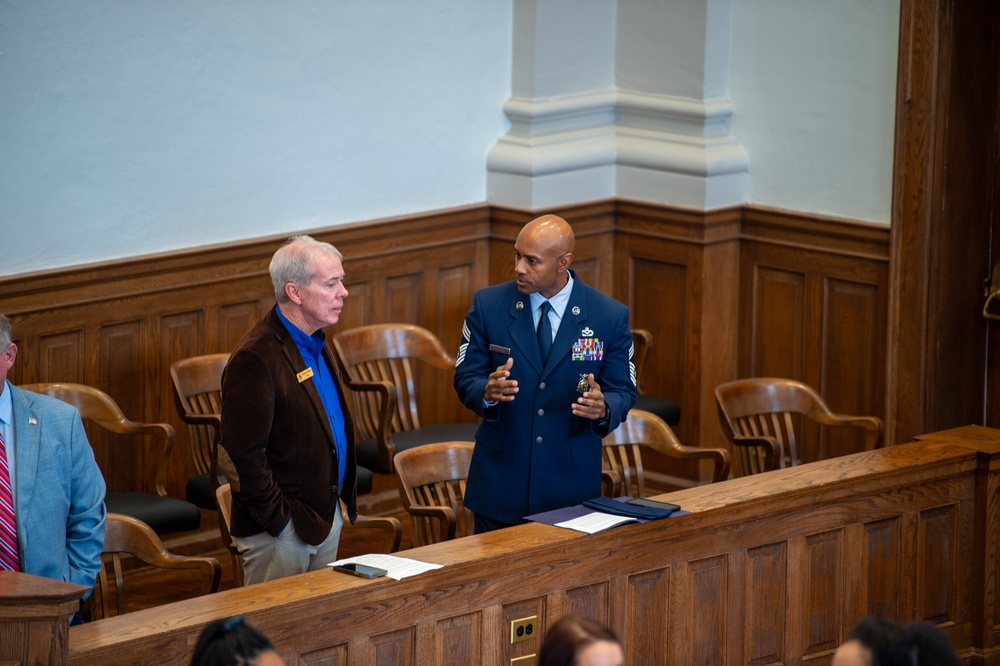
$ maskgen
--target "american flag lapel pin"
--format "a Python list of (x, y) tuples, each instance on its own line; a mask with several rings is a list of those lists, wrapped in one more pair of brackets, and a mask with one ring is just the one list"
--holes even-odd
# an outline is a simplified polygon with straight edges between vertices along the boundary
[(29, 417), (28, 419), (28, 423), (31, 425), (37, 425), (37, 421), (36, 418), (32, 417)]

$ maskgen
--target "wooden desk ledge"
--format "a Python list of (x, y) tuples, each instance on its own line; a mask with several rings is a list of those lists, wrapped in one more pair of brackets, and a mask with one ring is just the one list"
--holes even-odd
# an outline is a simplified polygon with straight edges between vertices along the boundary
[[(492, 663), (498, 649), (516, 650), (503, 639), (503, 614), (538, 607), (552, 619), (564, 611), (596, 608), (620, 632), (630, 632), (637, 644), (646, 628), (634, 618), (626, 619), (631, 581), (644, 572), (677, 570), (677, 585), (691, 565), (721, 556), (746, 560), (753, 547), (810, 534), (843, 532), (844, 526), (952, 504), (965, 507), (975, 501), (971, 485), (976, 469), (1000, 467), (1000, 431), (970, 426), (911, 443), (656, 496), (691, 511), (691, 515), (618, 527), (593, 535), (536, 523), (404, 551), (399, 556), (445, 565), (441, 568), (398, 581), (387, 578), (368, 580), (339, 574), (329, 569), (200, 597), (72, 628), (69, 635), (70, 663), (127, 663), (136, 653), (146, 656), (144, 663), (185, 663), (204, 625), (211, 620), (240, 614), (270, 637), (288, 663), (298, 663), (304, 654), (326, 654), (331, 642), (373, 655), (373, 636), (413, 635), (401, 643), (429, 659), (445, 619), (475, 615), (485, 663)], [(670, 612), (669, 631), (685, 637), (695, 630), (678, 610)], [(681, 594), (698, 585), (692, 579), (660, 604), (692, 603)], [(731, 655), (754, 645), (720, 634)], [(737, 606), (727, 620), (737, 632), (748, 620)], [(719, 590), (721, 604), (745, 583), (738, 577), (729, 581), (735, 590)], [(351, 656), (351, 663), (374, 663), (373, 658)], [(684, 641), (675, 636), (670, 649), (682, 650)], [(802, 582), (794, 576), (781, 584), (789, 588)], [(970, 545), (954, 557), (972, 558)], [(971, 591), (963, 587), (958, 594), (963, 601)], [(969, 483), (948, 482), (954, 477), (964, 477)], [(837, 509), (818, 512), (820, 506)]]

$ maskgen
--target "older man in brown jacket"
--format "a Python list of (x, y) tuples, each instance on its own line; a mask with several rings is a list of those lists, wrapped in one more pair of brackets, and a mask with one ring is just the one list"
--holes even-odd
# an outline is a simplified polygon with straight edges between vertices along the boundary
[(249, 584), (318, 569), (335, 560), (343, 521), (338, 501), (344, 499), (352, 522), (357, 518), (356, 497), (357, 476), (352, 424), (340, 379), (326, 343), (323, 328), (337, 323), (346, 297), (341, 253), (332, 246), (303, 235), (291, 238), (275, 254), (269, 267), (278, 304), (243, 337), (228, 362), (222, 381), (222, 445), (235, 467), (231, 533), (244, 559), (245, 582)]

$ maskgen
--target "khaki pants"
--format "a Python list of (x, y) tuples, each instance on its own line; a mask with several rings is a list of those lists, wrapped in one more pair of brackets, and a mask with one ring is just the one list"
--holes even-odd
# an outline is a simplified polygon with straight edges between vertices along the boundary
[(330, 533), (322, 543), (316, 546), (307, 544), (296, 534), (292, 519), (277, 537), (273, 537), (266, 531), (247, 537), (233, 537), (233, 541), (243, 557), (244, 584), (247, 585), (320, 569), (335, 561), (343, 525), (342, 513), (338, 507)]

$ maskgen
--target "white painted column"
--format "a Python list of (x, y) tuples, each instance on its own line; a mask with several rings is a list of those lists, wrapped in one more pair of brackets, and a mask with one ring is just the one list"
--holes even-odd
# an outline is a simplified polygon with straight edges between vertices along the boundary
[(514, 0), (513, 97), (503, 106), (512, 128), (491, 150), (488, 160), (488, 197), (491, 203), (535, 209), (614, 197), (706, 210), (745, 203), (748, 189), (748, 158), (730, 132), (733, 107), (727, 98), (732, 0), (621, 0), (617, 3), (598, 0)]
[(487, 194), (489, 202), (532, 210), (614, 196), (615, 162), (615, 106), (614, 75), (616, 3), (610, 0), (513, 0), (512, 96), (503, 106), (510, 123), (510, 131), (495, 144), (488, 156)]

